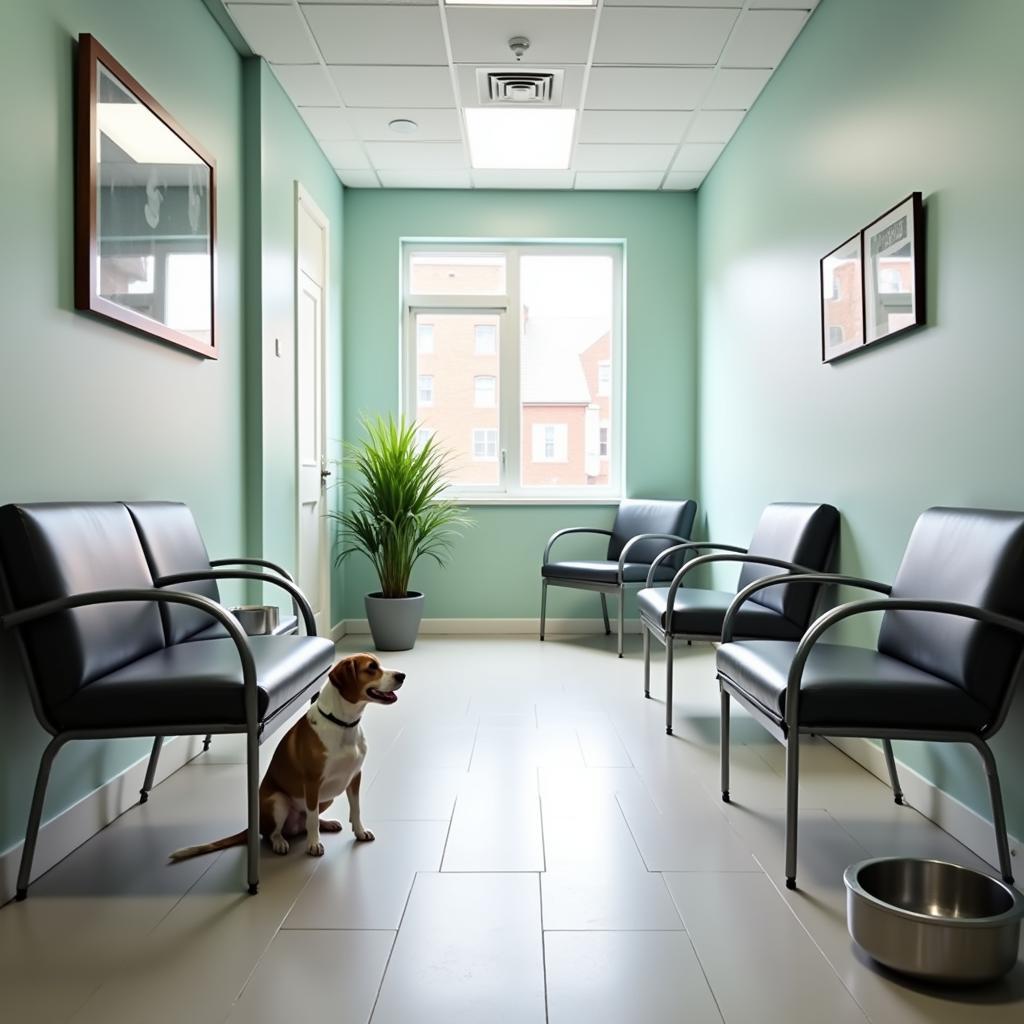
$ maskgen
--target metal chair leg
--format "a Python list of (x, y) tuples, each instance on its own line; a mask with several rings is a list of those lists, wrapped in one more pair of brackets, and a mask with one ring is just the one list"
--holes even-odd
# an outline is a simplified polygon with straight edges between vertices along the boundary
[(730, 695), (722, 688), (720, 694), (720, 746), (721, 768), (721, 793), (723, 802), (730, 803)]
[(666, 710), (666, 735), (673, 735), (673, 638), (671, 634), (667, 634), (665, 638), (666, 654), (666, 694), (665, 698)]
[(547, 581), (542, 581), (542, 592), (540, 616), (540, 623), (539, 638), (541, 642), (545, 639), (546, 611), (547, 593), (548, 585)]
[(643, 648), (644, 670), (644, 697), (650, 699), (650, 668), (651, 638), (650, 631), (641, 623), (641, 628)]
[(625, 586), (620, 586), (618, 598), (618, 657), (622, 659), (623, 655), (624, 619), (625, 595)]
[(974, 744), (984, 763), (989, 789), (993, 815), (993, 825), (995, 831), (1000, 873), (1006, 884), (1013, 884), (1012, 862), (1008, 841), (1004, 807), (996, 762), (991, 750), (983, 740), (978, 739)]
[(142, 788), (140, 791), (140, 803), (144, 803), (148, 801), (149, 793), (152, 789), (159, 757), (164, 740), (163, 736), (156, 736), (154, 741)]
[(611, 631), (606, 597), (605, 593), (601, 592), (600, 595), (605, 636), (610, 635)]
[(891, 742), (888, 738), (883, 741), (883, 748), (887, 767), (894, 798), (894, 802), (898, 805), (904, 805), (904, 796), (901, 788)]
[(26, 898), (28, 889), (44, 801), (50, 772), (55, 756), (65, 741), (59, 736), (55, 736), (49, 743), (41, 756), (27, 827), (16, 887), (16, 901), (22, 901)]
[(247, 785), (248, 807), (247, 860), (248, 889), (250, 894), (254, 895), (258, 892), (259, 876), (260, 835), (259, 828), (259, 753), (258, 728), (252, 725), (247, 733)]
[(205, 752), (210, 749), (211, 741), (212, 737), (211, 734), (207, 734), (204, 739), (203, 744), (203, 751)]
[(786, 763), (786, 785), (787, 795), (786, 818), (786, 844), (785, 863), (786, 887), (791, 890), (796, 888), (797, 845), (799, 792), (799, 736), (794, 729), (787, 738), (786, 747), (787, 758)]

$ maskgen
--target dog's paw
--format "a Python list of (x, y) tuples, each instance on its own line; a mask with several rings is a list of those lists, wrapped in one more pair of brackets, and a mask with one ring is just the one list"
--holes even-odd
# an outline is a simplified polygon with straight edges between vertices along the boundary
[(371, 842), (375, 840), (374, 834), (370, 831), (363, 828), (355, 829), (355, 836), (357, 841), (362, 842)]
[(325, 850), (323, 845), (320, 841), (307, 843), (306, 852), (309, 856), (320, 857), (324, 855)]
[(320, 828), (322, 832), (335, 833), (343, 831), (343, 825), (341, 821), (332, 819), (320, 819)]
[(289, 852), (290, 846), (287, 840), (282, 836), (271, 836), (271, 842), (272, 848), (275, 853), (279, 855), (284, 855)]

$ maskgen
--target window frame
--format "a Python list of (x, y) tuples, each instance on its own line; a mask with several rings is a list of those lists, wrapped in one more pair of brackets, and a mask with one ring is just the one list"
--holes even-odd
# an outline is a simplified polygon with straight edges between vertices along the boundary
[[(626, 247), (624, 239), (574, 240), (473, 240), (402, 238), (401, 247), (399, 407), (413, 419), (418, 409), (416, 319), (422, 313), (480, 315), (497, 318), (497, 360), (496, 405), (498, 412), (498, 482), (494, 485), (460, 485), (449, 487), (445, 496), (462, 503), (526, 504), (617, 503), (624, 494), (626, 438), (626, 332), (625, 301)], [(582, 255), (605, 256), (612, 258), (611, 378), (609, 427), (608, 484), (523, 486), (521, 467), (523, 439), (519, 322), (521, 305), (519, 261), (523, 255)], [(419, 254), (435, 254), (447, 252), (505, 256), (506, 262), (506, 290), (504, 294), (462, 295), (427, 295), (408, 292), (412, 258)]]

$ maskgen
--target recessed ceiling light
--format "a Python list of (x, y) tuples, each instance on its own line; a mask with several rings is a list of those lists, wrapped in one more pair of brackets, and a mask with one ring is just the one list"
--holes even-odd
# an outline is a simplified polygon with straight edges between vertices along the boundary
[(418, 125), (415, 121), (408, 119), (400, 118), (389, 121), (388, 127), (397, 134), (408, 135), (414, 134), (418, 130)]
[(565, 169), (569, 167), (576, 111), (572, 109), (511, 109), (489, 107), (465, 109), (467, 131), (472, 166), (477, 169), (519, 169), (530, 170)]

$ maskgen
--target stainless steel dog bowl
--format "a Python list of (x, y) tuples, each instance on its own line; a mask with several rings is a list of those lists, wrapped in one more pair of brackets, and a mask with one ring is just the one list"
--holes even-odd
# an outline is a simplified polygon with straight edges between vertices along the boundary
[(250, 636), (268, 635), (272, 634), (279, 624), (279, 610), (276, 606), (250, 605), (231, 608), (231, 613), (236, 617), (245, 633)]
[(847, 918), (850, 935), (873, 958), (891, 969), (935, 982), (976, 983), (995, 979), (1010, 970), (1017, 961), (1021, 920), (1024, 915), (1024, 898), (1014, 888), (991, 876), (944, 861), (890, 857), (862, 861), (847, 868), (843, 876), (847, 892)]

